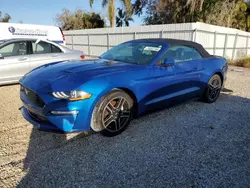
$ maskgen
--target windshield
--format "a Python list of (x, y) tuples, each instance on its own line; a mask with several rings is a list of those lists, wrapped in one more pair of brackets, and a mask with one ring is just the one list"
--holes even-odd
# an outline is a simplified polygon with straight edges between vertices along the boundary
[(126, 42), (114, 47), (100, 56), (100, 58), (105, 59), (117, 61), (121, 61), (127, 63), (145, 65), (150, 64), (162, 48), (163, 46), (162, 44), (153, 42)]

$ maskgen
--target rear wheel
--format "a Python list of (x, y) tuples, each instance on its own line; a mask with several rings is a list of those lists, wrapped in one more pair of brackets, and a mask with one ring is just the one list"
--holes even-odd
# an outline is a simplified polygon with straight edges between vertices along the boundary
[(103, 97), (101, 99), (97, 104), (94, 109), (92, 116), (91, 124), (91, 128), (95, 131), (99, 132), (102, 134), (106, 136), (115, 136), (119, 134), (125, 130), (129, 124), (133, 115), (134, 111), (134, 102), (132, 98), (126, 93), (121, 90), (114, 90), (109, 93)]
[(218, 98), (219, 97), (222, 86), (222, 82), (221, 77), (217, 74), (216, 74), (212, 76), (209, 81), (207, 85), (206, 91), (205, 92), (203, 98), (205, 102), (211, 103), (215, 102)]

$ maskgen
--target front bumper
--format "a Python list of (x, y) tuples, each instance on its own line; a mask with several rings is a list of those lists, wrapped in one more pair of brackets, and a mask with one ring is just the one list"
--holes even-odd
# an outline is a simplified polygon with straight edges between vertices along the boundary
[(51, 116), (46, 116), (46, 120), (44, 119), (39, 118), (39, 117), (32, 113), (24, 106), (23, 105), (20, 109), (21, 112), (24, 118), (33, 125), (37, 127), (38, 129), (46, 131), (47, 129), (47, 131), (66, 132), (64, 133), (70, 132), (81, 131), (77, 129), (74, 129), (75, 122), (77, 117), (77, 115), (61, 115), (55, 116), (57, 115)]
[(92, 114), (96, 99), (94, 95), (90, 99), (84, 100), (75, 101), (61, 100), (56, 99), (46, 92), (40, 91), (38, 93), (26, 87), (28, 91), (21, 87), (20, 94), (20, 98), (23, 103), (23, 105), (20, 109), (23, 116), (26, 120), (41, 130), (56, 131), (67, 133), (67, 132), (86, 131), (90, 130), (90, 125)]

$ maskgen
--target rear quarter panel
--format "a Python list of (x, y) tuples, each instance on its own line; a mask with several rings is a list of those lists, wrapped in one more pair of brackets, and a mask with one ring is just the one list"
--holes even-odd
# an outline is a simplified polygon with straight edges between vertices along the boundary
[(222, 78), (223, 84), (226, 79), (226, 77), (228, 66), (226, 59), (222, 57), (214, 56), (210, 56), (212, 57), (206, 58), (203, 61), (203, 69), (201, 75), (200, 80), (202, 83), (204, 88), (202, 89), (205, 89), (208, 82), (211, 77), (215, 74), (219, 74)]

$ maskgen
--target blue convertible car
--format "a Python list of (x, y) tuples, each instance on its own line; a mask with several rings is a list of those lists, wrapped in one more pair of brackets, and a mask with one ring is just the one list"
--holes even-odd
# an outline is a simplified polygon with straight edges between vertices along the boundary
[(124, 131), (129, 124), (132, 118), (145, 112), (147, 112), (186, 100), (196, 98), (200, 98), (206, 102), (211, 103), (217, 100), (226, 77), (228, 65), (224, 58), (210, 55), (200, 44), (188, 41), (169, 39), (141, 39), (126, 42), (114, 47), (102, 55), (98, 59), (79, 61), (72, 61), (48, 64), (37, 68), (24, 76), (20, 81), (21, 87), (20, 96), (24, 106), (20, 108), (25, 119), (42, 130), (69, 132), (90, 130), (90, 128), (107, 136), (114, 136)]

